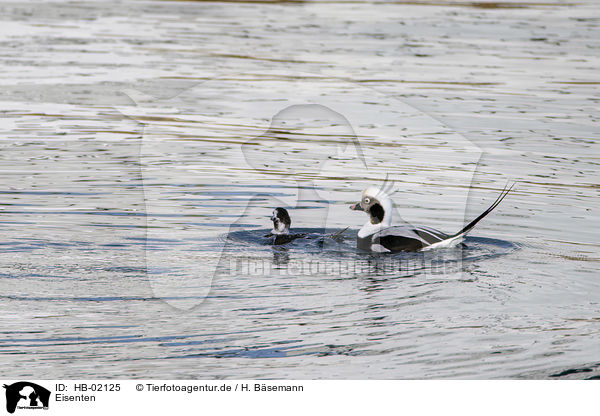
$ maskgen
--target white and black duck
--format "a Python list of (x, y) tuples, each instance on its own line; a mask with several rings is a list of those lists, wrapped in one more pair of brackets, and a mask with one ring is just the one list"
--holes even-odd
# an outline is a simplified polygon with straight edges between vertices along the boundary
[(365, 250), (383, 253), (408, 251), (409, 252), (432, 249), (442, 247), (451, 247), (461, 242), (464, 237), (470, 232), (477, 223), (491, 212), (506, 196), (511, 191), (512, 187), (505, 188), (497, 199), (490, 207), (461, 230), (454, 234), (447, 234), (429, 227), (415, 227), (406, 225), (400, 226), (392, 226), (392, 210), (393, 204), (391, 198), (382, 190), (375, 187), (369, 187), (363, 191), (361, 201), (353, 205), (349, 209), (367, 212), (370, 218), (359, 231), (357, 235), (357, 248)]
[(271, 244), (276, 245), (285, 244), (299, 238), (306, 238), (308, 234), (302, 233), (290, 233), (291, 221), (288, 211), (284, 208), (279, 207), (274, 209), (270, 218), (273, 223), (273, 230), (267, 235), (265, 237), (273, 239)]
[(322, 243), (327, 239), (340, 240), (341, 236), (348, 228), (344, 229), (332, 234), (325, 234), (317, 232), (303, 233), (294, 233), (290, 232), (291, 222), (291, 218), (288, 212), (285, 208), (279, 207), (274, 209), (270, 218), (273, 223), (273, 228), (271, 232), (265, 236), (265, 237), (270, 239), (268, 244), (277, 245), (281, 245), (289, 243), (297, 239), (306, 239), (317, 240)]

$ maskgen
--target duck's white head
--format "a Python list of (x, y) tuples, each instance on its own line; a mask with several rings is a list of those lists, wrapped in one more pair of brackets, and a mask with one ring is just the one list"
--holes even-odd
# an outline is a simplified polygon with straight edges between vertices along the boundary
[(365, 225), (369, 224), (380, 227), (385, 226), (391, 226), (392, 218), (392, 213), (393, 203), (390, 197), (382, 190), (376, 187), (370, 186), (363, 191), (361, 201), (351, 206), (350, 209), (363, 211), (370, 215), (370, 221)]
[(272, 234), (289, 234), (289, 229), (291, 225), (291, 219), (286, 209), (279, 207), (273, 210), (271, 218), (270, 218), (273, 223), (273, 229)]

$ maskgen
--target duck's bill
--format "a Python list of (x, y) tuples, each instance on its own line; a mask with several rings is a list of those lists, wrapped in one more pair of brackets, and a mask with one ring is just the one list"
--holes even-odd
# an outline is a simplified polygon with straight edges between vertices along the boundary
[(361, 208), (360, 203), (356, 203), (356, 204), (350, 206), (350, 209), (353, 210), (364, 211), (362, 207)]

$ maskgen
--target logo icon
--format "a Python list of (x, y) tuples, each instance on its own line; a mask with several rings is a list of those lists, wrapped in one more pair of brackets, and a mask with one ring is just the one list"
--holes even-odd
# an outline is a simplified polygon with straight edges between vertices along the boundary
[(8, 385), (4, 384), (3, 386), (6, 390), (6, 408), (9, 413), (14, 413), (17, 408), (22, 409), (48, 409), (49, 401), (51, 392), (47, 389), (37, 384), (31, 382), (21, 381)]

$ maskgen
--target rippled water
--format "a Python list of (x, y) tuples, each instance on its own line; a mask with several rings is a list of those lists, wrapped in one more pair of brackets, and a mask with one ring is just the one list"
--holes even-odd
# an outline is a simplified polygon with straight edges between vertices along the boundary
[[(0, 273), (2, 378), (590, 378), (599, 377), (600, 295), (598, 148), (599, 117), (600, 11), (594, 2), (464, 2), (308, 3), (130, 2), (91, 1), (63, 4), (37, 1), (0, 3), (1, 104)], [(466, 246), (439, 252), (377, 256), (353, 251), (353, 236), (366, 218), (348, 209), (366, 185), (385, 183), (393, 190), (395, 223), (407, 222), (453, 232), (488, 207), (508, 181), (517, 181), (516, 189), (465, 241)], [(305, 241), (274, 247), (263, 242), (273, 206), (287, 206), (295, 228), (330, 233), (348, 228), (340, 240)]]

